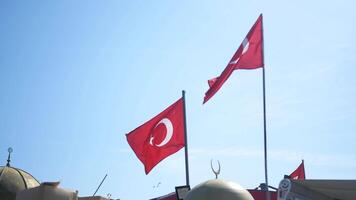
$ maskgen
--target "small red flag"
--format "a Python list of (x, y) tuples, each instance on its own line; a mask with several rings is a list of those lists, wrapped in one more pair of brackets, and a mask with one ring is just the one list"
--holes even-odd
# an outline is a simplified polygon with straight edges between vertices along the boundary
[(233, 56), (220, 76), (213, 79), (208, 80), (209, 90), (205, 94), (203, 105), (206, 102), (219, 90), (235, 69), (255, 69), (260, 68), (264, 66), (263, 59), (263, 39), (262, 24), (263, 18), (262, 13), (252, 27), (243, 41)]
[(183, 103), (183, 99), (181, 98), (162, 112), (150, 120), (129, 133), (125, 135), (129, 144), (138, 158), (144, 164), (145, 170), (146, 175), (161, 161), (172, 154), (176, 152), (185, 146), (184, 133), (184, 122)]
[(304, 162), (302, 159), (302, 162), (295, 171), (294, 171), (290, 174), (290, 178), (293, 179), (305, 180), (305, 175)]

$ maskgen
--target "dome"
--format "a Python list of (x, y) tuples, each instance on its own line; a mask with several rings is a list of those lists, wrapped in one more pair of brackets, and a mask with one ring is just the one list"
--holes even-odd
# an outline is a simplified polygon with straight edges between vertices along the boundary
[(79, 193), (73, 191), (61, 188), (58, 187), (59, 183), (60, 182), (44, 182), (38, 187), (33, 188), (25, 190), (22, 191), (17, 194), (16, 199), (17, 200), (78, 200), (77, 194)]
[(0, 166), (0, 199), (3, 200), (15, 200), (16, 196), (16, 193), (22, 191), (22, 190), (32, 188), (40, 185), (39, 183), (33, 176), (26, 172), (22, 170), (17, 168), (12, 167), (8, 166)]
[(217, 179), (213, 180), (209, 180), (198, 185), (188, 192), (187, 196), (183, 199), (188, 200), (254, 200), (250, 193), (241, 186), (240, 185), (233, 182), (221, 180), (220, 179)]

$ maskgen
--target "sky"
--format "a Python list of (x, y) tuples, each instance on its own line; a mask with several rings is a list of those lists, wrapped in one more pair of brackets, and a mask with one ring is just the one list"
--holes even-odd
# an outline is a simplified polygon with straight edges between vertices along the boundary
[(350, 0), (330, 1), (257, 1), (211, 1), (137, 1), (109, 0), (103, 1), (85, 0), (38, 1), (2, 0), (0, 7), (0, 165), (6, 164), (8, 146), (14, 148), (10, 165), (23, 169), (40, 181), (61, 181), (61, 187), (79, 191), (80, 196), (91, 196), (104, 176), (109, 174), (97, 194), (125, 200), (147, 199), (173, 192), (175, 186), (185, 185), (184, 150), (180, 151), (161, 162), (146, 176), (143, 167), (127, 143), (125, 135), (162, 111), (181, 97), (181, 91), (186, 90), (187, 127), (189, 151), (190, 183), (192, 187), (204, 181), (215, 178), (210, 168), (210, 159), (219, 160), (221, 164), (220, 179), (233, 181), (247, 188), (254, 188), (264, 181), (263, 142), (262, 70), (236, 70), (215, 96), (206, 104), (202, 105), (204, 94), (208, 88), (207, 80), (220, 74), (259, 15), (263, 12), (264, 22), (264, 51), (265, 55), (268, 168), (269, 184), (276, 187), (285, 174), (291, 173), (304, 159), (307, 179), (356, 179), (356, 78), (356, 56), (355, 2)]

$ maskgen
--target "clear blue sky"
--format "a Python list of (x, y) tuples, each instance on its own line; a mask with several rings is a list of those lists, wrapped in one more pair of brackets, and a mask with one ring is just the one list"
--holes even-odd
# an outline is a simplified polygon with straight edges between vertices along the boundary
[[(304, 158), (307, 178), (356, 179), (356, 55), (355, 3), (351, 1), (153, 1), (121, 1), (117, 0), (99, 1), (88, 0), (32, 1), (2, 0), (0, 7), (0, 165), (5, 165), (8, 146), (15, 148), (11, 165), (24, 169), (41, 181), (61, 181), (61, 187), (78, 190), (81, 196), (92, 194), (106, 173), (108, 177), (99, 191), (100, 196), (111, 192), (112, 197), (127, 200), (145, 199), (172, 192), (175, 186), (184, 184), (184, 155), (181, 151), (162, 162), (146, 177), (143, 167), (126, 142), (125, 134), (157, 114), (180, 97), (182, 89), (186, 90), (188, 131), (191, 181), (192, 186), (214, 177), (210, 169), (210, 158), (220, 160), (222, 167), (221, 178), (234, 181), (247, 188), (254, 188), (264, 181), (263, 160), (262, 75), (261, 69), (249, 71), (235, 71), (222, 88), (206, 105), (202, 106), (203, 96), (208, 87), (206, 80), (220, 74), (260, 13), (264, 14), (267, 105), (267, 124), (270, 185), (277, 186), (284, 174), (290, 174)], [(162, 182), (158, 188), (153, 188), (158, 182)]]

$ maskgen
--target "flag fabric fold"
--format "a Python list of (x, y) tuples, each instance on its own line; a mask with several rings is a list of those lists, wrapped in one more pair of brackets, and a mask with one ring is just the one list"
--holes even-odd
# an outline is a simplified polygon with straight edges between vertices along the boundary
[(262, 28), (263, 18), (262, 13), (258, 18), (237, 50), (223, 71), (220, 76), (213, 79), (208, 80), (209, 88), (205, 95), (203, 104), (207, 102), (222, 86), (225, 82), (230, 76), (234, 70), (239, 69), (255, 69), (260, 68), (264, 66), (263, 55), (263, 33)]
[(143, 164), (145, 168), (145, 173), (147, 174), (162, 160), (178, 151), (185, 146), (184, 131), (184, 122), (183, 99), (181, 98), (173, 104), (156, 116), (142, 125), (125, 135), (130, 146), (138, 158)]
[(302, 162), (295, 171), (294, 171), (288, 176), (292, 179), (305, 180), (305, 173), (304, 162), (302, 159)]

